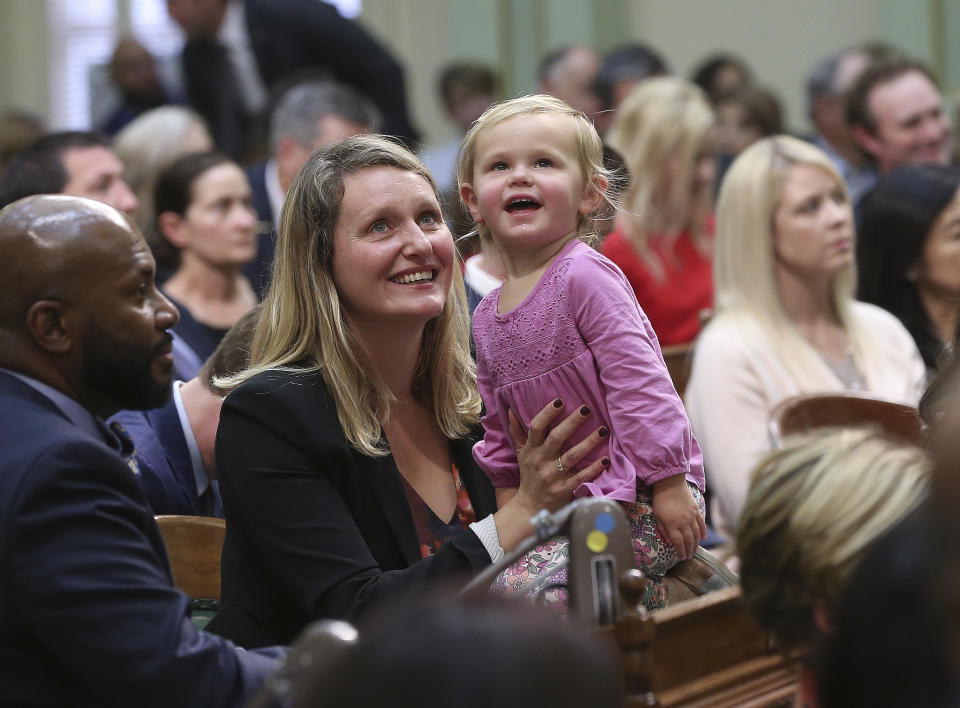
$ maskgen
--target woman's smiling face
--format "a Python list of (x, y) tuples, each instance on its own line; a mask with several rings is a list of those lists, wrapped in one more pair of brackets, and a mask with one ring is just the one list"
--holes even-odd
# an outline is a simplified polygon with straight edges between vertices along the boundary
[(333, 255), (333, 279), (342, 303), (352, 326), (387, 324), (406, 319), (422, 324), (440, 315), (451, 286), (454, 261), (454, 247), (451, 235), (442, 220), (440, 206), (431, 185), (420, 175), (390, 166), (362, 168), (343, 177), (344, 192), (334, 230)]

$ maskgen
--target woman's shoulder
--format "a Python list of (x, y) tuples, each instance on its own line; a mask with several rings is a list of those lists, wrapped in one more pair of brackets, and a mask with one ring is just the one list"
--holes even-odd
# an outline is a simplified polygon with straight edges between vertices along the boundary
[(179, 314), (178, 322), (172, 329), (182, 341), (186, 343), (190, 348), (202, 361), (211, 356), (217, 345), (219, 340), (210, 329), (195, 319), (192, 313), (185, 305), (168, 294), (164, 290), (164, 294), (178, 310)]
[(732, 348), (741, 348), (746, 342), (755, 341), (760, 337), (763, 330), (759, 322), (753, 317), (746, 313), (741, 312), (726, 311), (714, 315), (704, 327), (697, 339), (695, 345), (697, 349), (709, 347)]
[(721, 374), (732, 367), (737, 368), (747, 367), (751, 369), (759, 365), (771, 365), (776, 356), (771, 346), (770, 334), (757, 319), (748, 313), (736, 311), (725, 311), (713, 316), (697, 337), (694, 344), (693, 367), (696, 370), (708, 369)]
[(619, 225), (604, 238), (601, 248), (602, 253), (608, 257), (612, 258), (614, 254), (618, 254), (632, 248), (626, 236), (624, 229)]
[(770, 334), (756, 318), (747, 313), (727, 311), (714, 316), (695, 340), (690, 376), (684, 395), (684, 400), (695, 426), (703, 423), (704, 415), (716, 415), (716, 406), (736, 401), (747, 410), (756, 412), (757, 408), (767, 406), (787, 380), (782, 361), (778, 357)]
[(882, 328), (887, 332), (901, 332), (909, 338), (909, 334), (898, 317), (888, 311), (874, 304), (860, 301), (852, 301), (850, 307), (852, 315), (860, 326), (873, 328), (875, 327)]
[(867, 363), (867, 377), (873, 388), (880, 392), (886, 392), (887, 387), (894, 386), (893, 394), (902, 392), (897, 387), (904, 383), (907, 390), (907, 400), (916, 401), (922, 391), (926, 373), (926, 369), (914, 338), (896, 316), (884, 309), (872, 304), (856, 301), (851, 305), (851, 313), (864, 346)]
[(297, 365), (264, 371), (243, 382), (225, 398), (222, 409), (219, 435), (223, 436), (233, 429), (233, 421), (238, 420), (251, 421), (300, 446), (334, 445), (339, 448), (343, 442), (343, 435), (337, 414), (336, 407), (321, 373), (313, 366), (304, 363)]
[(628, 234), (623, 226), (619, 225), (605, 237), (600, 247), (600, 253), (620, 268), (626, 270), (636, 269), (643, 271), (644, 267)]
[(286, 367), (266, 370), (255, 375), (243, 382), (228, 395), (224, 402), (224, 407), (238, 407), (267, 408), (284, 407), (305, 399), (326, 402), (330, 400), (329, 391), (321, 373), (316, 367), (306, 362), (299, 362)]
[(911, 358), (920, 356), (915, 340), (900, 319), (895, 315), (876, 305), (858, 301), (854, 301), (851, 306), (851, 312), (856, 322), (857, 327), (871, 340), (877, 343), (877, 346), (892, 351), (900, 351)]

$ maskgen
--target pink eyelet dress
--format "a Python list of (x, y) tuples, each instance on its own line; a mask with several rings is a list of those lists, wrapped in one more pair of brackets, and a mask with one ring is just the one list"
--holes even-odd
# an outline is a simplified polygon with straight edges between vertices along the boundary
[[(583, 483), (574, 496), (603, 496), (623, 502), (634, 529), (634, 545), (639, 566), (653, 581), (677, 561), (671, 545), (658, 534), (652, 513), (650, 484), (682, 473), (701, 508), (704, 479), (702, 456), (681, 401), (670, 380), (656, 337), (625, 276), (614, 263), (575, 238), (563, 248), (525, 300), (509, 313), (497, 314), (499, 289), (492, 291), (474, 311), (473, 328), (478, 360), (478, 384), (486, 409), (483, 440), (474, 445), (473, 456), (497, 488), (519, 486), (518, 462), (509, 432), (508, 411), (512, 410), (524, 426), (555, 397), (564, 400), (566, 414), (585, 404), (592, 412), (565, 444), (567, 450), (603, 424), (611, 431), (608, 438), (577, 465), (580, 469), (607, 455), (611, 465), (591, 482)], [(657, 606), (665, 600), (662, 587), (651, 587), (649, 605)], [(523, 584), (506, 579), (518, 591)], [(520, 575), (529, 576), (530, 565)]]

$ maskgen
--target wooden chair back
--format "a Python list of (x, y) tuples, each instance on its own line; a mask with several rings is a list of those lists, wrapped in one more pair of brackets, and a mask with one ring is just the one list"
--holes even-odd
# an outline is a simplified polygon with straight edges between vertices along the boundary
[(797, 692), (796, 673), (791, 663), (773, 649), (769, 639), (746, 614), (739, 587), (730, 587), (650, 613), (634, 610), (625, 612), (612, 628), (599, 631), (610, 634), (621, 650), (627, 706), (694, 707), (775, 706), (790, 705)]
[(692, 359), (694, 344), (674, 345), (663, 347), (661, 351), (673, 384), (679, 396), (683, 397), (691, 373)]
[(771, 440), (778, 448), (782, 443), (783, 439), (791, 434), (807, 432), (816, 428), (872, 425), (879, 428), (890, 436), (916, 444), (923, 444), (923, 424), (915, 407), (884, 400), (864, 394), (853, 393), (801, 395), (787, 399), (778, 405), (771, 414), (770, 427)]
[(225, 520), (211, 517), (178, 515), (160, 515), (155, 517), (165, 544), (173, 576), (174, 585), (192, 599), (198, 598), (219, 600), (221, 596), (220, 574), (221, 564), (221, 553), (225, 535)]

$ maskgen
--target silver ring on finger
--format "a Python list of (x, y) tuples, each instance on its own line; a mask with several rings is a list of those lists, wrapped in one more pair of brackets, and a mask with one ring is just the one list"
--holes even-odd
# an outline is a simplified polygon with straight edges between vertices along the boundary
[(557, 470), (562, 473), (569, 471), (569, 468), (564, 465), (562, 461), (562, 455), (558, 456), (557, 463)]

